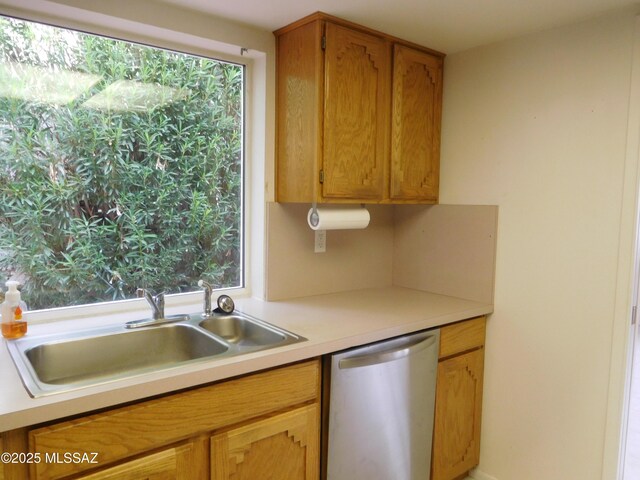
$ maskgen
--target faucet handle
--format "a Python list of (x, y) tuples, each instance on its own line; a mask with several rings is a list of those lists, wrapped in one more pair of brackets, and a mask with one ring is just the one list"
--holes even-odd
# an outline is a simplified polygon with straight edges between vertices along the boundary
[(212, 313), (211, 298), (213, 286), (207, 282), (202, 279), (198, 281), (198, 286), (204, 289), (203, 313), (203, 317), (209, 317)]

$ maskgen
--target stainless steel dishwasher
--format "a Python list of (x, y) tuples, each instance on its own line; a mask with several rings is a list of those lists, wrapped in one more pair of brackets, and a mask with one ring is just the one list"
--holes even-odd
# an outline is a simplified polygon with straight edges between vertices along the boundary
[(327, 480), (423, 480), (429, 478), (430, 468), (439, 339), (439, 330), (430, 330), (340, 352), (331, 356), (330, 379), (326, 379), (329, 391), (328, 418), (325, 434), (326, 468)]

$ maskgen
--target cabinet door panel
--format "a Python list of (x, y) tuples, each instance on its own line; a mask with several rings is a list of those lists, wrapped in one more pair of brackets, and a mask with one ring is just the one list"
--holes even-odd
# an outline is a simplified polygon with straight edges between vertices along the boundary
[(401, 45), (395, 45), (394, 51), (392, 129), (391, 136), (391, 173), (390, 196), (392, 200), (412, 200), (436, 202), (438, 198), (440, 142), (440, 130), (442, 95), (442, 59)]
[(318, 174), (321, 159), (322, 113), (319, 109), (322, 104), (323, 58), (320, 46), (322, 31), (320, 22), (313, 22), (277, 37), (277, 121), (276, 144), (277, 152), (276, 175), (276, 200), (280, 202), (304, 202), (311, 201), (319, 195)]
[(200, 477), (195, 470), (194, 461), (194, 448), (191, 443), (142, 457), (99, 472), (83, 476), (78, 480), (194, 480)]
[(317, 480), (319, 475), (319, 406), (314, 404), (246, 425), (242, 427), (215, 435), (211, 438), (211, 480)]
[(480, 431), (482, 399), (484, 351), (483, 348), (439, 362), (438, 366), (432, 464), (432, 480), (452, 480), (458, 478), (477, 465), (479, 461)]
[(327, 23), (326, 29), (324, 122), (324, 143), (323, 166), (324, 173), (323, 196), (327, 198), (344, 198), (381, 200), (383, 193), (387, 147), (389, 88), (389, 48), (387, 43), (380, 38)]

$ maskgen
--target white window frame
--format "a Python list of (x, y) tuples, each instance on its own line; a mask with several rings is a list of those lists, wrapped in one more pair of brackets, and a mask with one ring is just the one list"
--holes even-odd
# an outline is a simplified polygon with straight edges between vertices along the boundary
[[(243, 287), (224, 288), (213, 291), (227, 294), (233, 297), (263, 296), (264, 280), (264, 222), (266, 137), (267, 125), (267, 56), (265, 52), (241, 47), (179, 31), (112, 17), (99, 13), (58, 6), (52, 9), (51, 2), (36, 0), (19, 0), (20, 8), (14, 8), (0, 3), (0, 14), (16, 18), (147, 45), (239, 64), (245, 67), (244, 89), (243, 140), (243, 226), (241, 235)], [(151, 310), (145, 299), (129, 299), (115, 301), (39, 310), (28, 312), (27, 320), (31, 323), (40, 323), (66, 320), (95, 319), (124, 321), (147, 316)], [(166, 295), (165, 306), (167, 313), (195, 313), (201, 309), (203, 292), (194, 292)], [(80, 329), (84, 323), (78, 323)]]

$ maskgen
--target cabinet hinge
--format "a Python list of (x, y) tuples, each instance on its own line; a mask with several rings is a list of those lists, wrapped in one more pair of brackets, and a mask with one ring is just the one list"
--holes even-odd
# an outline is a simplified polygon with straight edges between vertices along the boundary
[(319, 181), (322, 185), (324, 182), (324, 170), (321, 169), (319, 173)]
[(326, 35), (323, 35), (321, 38), (321, 49), (326, 49)]

